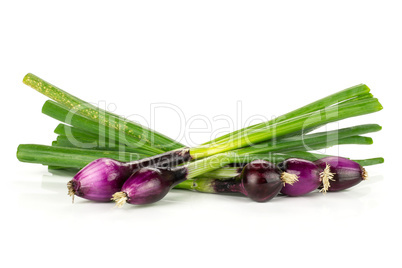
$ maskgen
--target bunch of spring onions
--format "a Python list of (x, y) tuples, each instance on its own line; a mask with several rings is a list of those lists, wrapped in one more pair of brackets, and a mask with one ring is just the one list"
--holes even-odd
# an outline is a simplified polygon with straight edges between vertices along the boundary
[(23, 79), (24, 83), (52, 99), (45, 102), (41, 111), (45, 114), (62, 122), (53, 130), (58, 136), (51, 146), (31, 144), (20, 144), (17, 151), (17, 157), (20, 161), (46, 165), (51, 169), (73, 169), (79, 172), (67, 183), (68, 193), (71, 197), (77, 196), (95, 201), (108, 201), (113, 200), (121, 207), (124, 203), (139, 204), (147, 204), (160, 200), (173, 188), (212, 193), (238, 192), (245, 195), (256, 201), (268, 201), (280, 193), (290, 196), (303, 195), (318, 189), (323, 192), (342, 190), (353, 186), (367, 178), (367, 173), (363, 166), (383, 163), (383, 158), (352, 160), (345, 157), (322, 155), (308, 152), (336, 145), (349, 144), (372, 144), (372, 138), (363, 135), (381, 130), (381, 126), (374, 124), (359, 125), (333, 131), (310, 133), (315, 129), (331, 122), (380, 111), (382, 107), (378, 100), (372, 96), (368, 87), (362, 84), (340, 91), (283, 115), (275, 119), (238, 130), (198, 146), (190, 148), (161, 134), (115, 114), (100, 109), (64, 91), (32, 74), (28, 74)]

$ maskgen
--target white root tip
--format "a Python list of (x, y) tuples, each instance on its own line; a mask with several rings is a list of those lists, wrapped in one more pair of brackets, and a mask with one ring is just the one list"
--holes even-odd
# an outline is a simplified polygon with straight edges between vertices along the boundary
[(119, 208), (121, 208), (126, 202), (128, 198), (126, 193), (124, 192), (115, 192), (117, 193), (113, 194), (112, 198), (110, 199), (116, 202), (116, 206)]
[(74, 203), (74, 199), (75, 193), (72, 181), (70, 181), (67, 183), (68, 195), (72, 197), (72, 203)]
[(368, 173), (363, 167), (362, 170), (362, 178), (363, 180), (367, 180), (368, 178)]
[(320, 178), (323, 184), (323, 188), (319, 191), (322, 192), (325, 194), (328, 190), (330, 186), (330, 180), (335, 181), (333, 178), (335, 174), (330, 172), (330, 165), (328, 164), (326, 164), (326, 167), (323, 172), (320, 173)]
[(281, 175), (281, 179), (283, 183), (283, 187), (284, 186), (287, 184), (293, 185), (295, 182), (299, 181), (298, 179), (299, 177), (295, 174), (291, 174), (286, 172), (282, 172)]

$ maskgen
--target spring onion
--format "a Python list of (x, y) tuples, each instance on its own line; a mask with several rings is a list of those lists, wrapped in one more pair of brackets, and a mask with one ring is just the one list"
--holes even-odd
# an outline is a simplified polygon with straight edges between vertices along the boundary
[[(266, 201), (278, 194), (278, 188), (284, 194), (291, 196), (298, 196), (306, 194), (320, 188), (322, 192), (331, 191), (337, 191), (347, 189), (366, 179), (368, 175), (364, 168), (358, 163), (342, 157), (331, 156), (317, 160), (315, 163), (301, 159), (294, 158), (285, 160), (276, 169), (276, 174), (272, 174), (272, 169), (264, 170), (257, 169), (257, 172), (251, 164), (246, 165), (242, 172), (232, 178), (220, 179), (204, 177), (183, 181), (174, 188), (209, 193), (241, 193), (256, 201)], [(382, 158), (368, 160), (372, 163), (376, 162), (381, 164)], [(251, 169), (252, 180), (250, 180), (249, 172)], [(288, 183), (280, 183), (280, 181)]]
[[(33, 145), (20, 145), (17, 152), (17, 158), (24, 162), (40, 163), (55, 168), (76, 168), (81, 169), (68, 184), (69, 195), (81, 197), (97, 201), (106, 201), (113, 198), (120, 207), (125, 203), (144, 204), (155, 202), (164, 197), (171, 188), (175, 187), (179, 188), (189, 186), (192, 180), (200, 180), (200, 176), (215, 174), (216, 178), (236, 174), (235, 178), (241, 178), (226, 187), (235, 189), (256, 201), (265, 201), (274, 197), (280, 191), (288, 195), (300, 195), (314, 190), (322, 181), (324, 191), (330, 191), (329, 184), (334, 179), (333, 191), (359, 182), (358, 176), (341, 177), (343, 169), (332, 162), (323, 169), (321, 160), (313, 163), (308, 159), (320, 156), (305, 151), (315, 150), (342, 144), (371, 144), (373, 139), (361, 135), (381, 130), (381, 126), (374, 124), (362, 125), (331, 131), (306, 134), (331, 122), (376, 112), (383, 108), (378, 100), (372, 96), (368, 87), (362, 84), (341, 91), (294, 110), (275, 119), (238, 130), (198, 146), (189, 148), (161, 134), (115, 114), (100, 109), (62, 90), (32, 74), (27, 74), (24, 78), (23, 82), (55, 101), (47, 100), (42, 109), (43, 113), (62, 122), (54, 131), (58, 136), (51, 146)], [(223, 166), (240, 162), (244, 167), (239, 175), (239, 169), (224, 172)], [(359, 166), (380, 163), (379, 159), (363, 159), (360, 163), (347, 160)], [(304, 154), (306, 157), (298, 162), (289, 158)], [(275, 165), (281, 159), (283, 170), (279, 170)], [(267, 156), (272, 157), (272, 162), (261, 159)], [(218, 178), (214, 184), (223, 186)], [(207, 185), (208, 181), (204, 177), (202, 185)], [(332, 155), (322, 159), (335, 159)], [(283, 184), (289, 184), (288, 188), (284, 189)], [(364, 179), (364, 168), (360, 176)], [(312, 177), (310, 182), (304, 177)], [(298, 169), (304, 172), (295, 174)]]

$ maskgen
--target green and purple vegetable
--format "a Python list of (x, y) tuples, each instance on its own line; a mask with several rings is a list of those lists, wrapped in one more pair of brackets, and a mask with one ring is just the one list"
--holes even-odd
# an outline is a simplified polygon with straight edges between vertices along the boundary
[[(113, 199), (119, 207), (123, 207), (124, 203), (137, 204), (149, 204), (160, 200), (176, 185), (190, 178), (185, 168), (166, 169), (144, 168), (134, 173), (123, 185), (121, 191), (114, 194)], [(238, 179), (234, 180), (232, 184), (225, 181), (215, 181), (213, 186), (215, 192), (238, 192), (242, 193), (255, 201), (260, 202), (268, 201), (277, 195), (285, 183), (291, 184), (295, 182), (295, 178), (287, 178), (281, 177), (278, 173), (275, 165), (265, 160), (255, 160), (246, 165)]]
[[(251, 166), (252, 162), (244, 167), (242, 172), (231, 178), (218, 178), (202, 177), (191, 180), (184, 181), (175, 187), (177, 189), (183, 189), (207, 193), (240, 193), (250, 198), (255, 201), (261, 202), (269, 200), (276, 196), (279, 191), (290, 196), (301, 196), (321, 188), (320, 192), (345, 190), (368, 178), (367, 172), (360, 164), (369, 165), (382, 163), (384, 159), (380, 158), (353, 161), (345, 158), (333, 156), (329, 156), (316, 161), (318, 165), (310, 161), (296, 158), (290, 158), (279, 164), (277, 168), (262, 161), (256, 161), (257, 166)], [(331, 185), (324, 181), (328, 179), (331, 181)], [(322, 185), (327, 188), (323, 191)], [(288, 171), (282, 171), (286, 167)], [(234, 173), (238, 169), (232, 169)], [(288, 192), (283, 190), (288, 188)], [(267, 175), (264, 171), (268, 171)], [(272, 183), (270, 186), (269, 181)]]
[[(120, 207), (125, 203), (136, 204), (146, 204), (159, 201), (173, 188), (190, 189), (211, 192), (239, 192), (258, 202), (270, 200), (280, 192), (289, 196), (301, 196), (320, 188), (323, 192), (344, 190), (367, 178), (367, 171), (361, 166), (382, 163), (382, 158), (353, 161), (349, 159), (315, 154), (307, 152), (344, 144), (372, 144), (372, 138), (361, 135), (381, 130), (381, 126), (374, 124), (361, 125), (332, 131), (327, 131), (310, 134), (308, 133), (326, 124), (348, 118), (373, 113), (382, 109), (381, 103), (370, 93), (370, 88), (363, 84), (340, 91), (269, 121), (247, 127), (217, 138), (201, 145), (190, 148), (157, 132), (117, 115), (101, 109), (70, 94), (32, 74), (27, 74), (24, 78), (23, 82), (52, 99), (45, 102), (42, 109), (43, 113), (62, 122), (54, 131), (58, 136), (51, 146), (28, 144), (23, 144), (18, 147), (17, 156), (20, 161), (47, 165), (53, 169), (67, 168), (80, 169), (68, 184), (68, 192), (71, 197), (77, 196), (94, 201), (107, 201), (114, 199)], [(226, 167), (232, 164), (238, 164), (242, 169)]]
[[(267, 144), (258, 148), (248, 147), (243, 149), (235, 150), (227, 153), (223, 153), (212, 156), (209, 158), (204, 158), (181, 168), (190, 168), (195, 175), (190, 174), (191, 178), (197, 176), (201, 175), (205, 172), (211, 171), (217, 169), (223, 165), (223, 163), (230, 164), (236, 161), (235, 158), (241, 158), (249, 155), (262, 154), (266, 154), (270, 152), (285, 152), (288, 150), (292, 150), (309, 146), (318, 149), (337, 144), (348, 143), (350, 139), (352, 144), (371, 144), (372, 142), (368, 137), (353, 136), (355, 134), (361, 134), (374, 131), (381, 129), (378, 125), (364, 125), (351, 128), (346, 128), (335, 132), (331, 131), (323, 133), (319, 133), (306, 135), (303, 139), (297, 139), (296, 137), (283, 139), (273, 144)], [(164, 167), (174, 166), (181, 163), (182, 160), (188, 161), (189, 159), (184, 158), (183, 155), (189, 156), (186, 150), (175, 150), (175, 151), (144, 159), (126, 164), (133, 167), (132, 172), (142, 167), (146, 167), (150, 166), (155, 167)], [(96, 178), (97, 177), (101, 178), (103, 177), (96, 174), (92, 174), (92, 177)], [(173, 160), (179, 160), (172, 166)], [(85, 174), (86, 166), (81, 172)], [(204, 169), (206, 165), (210, 169)], [(82, 174), (81, 173), (76, 175), (78, 176)]]

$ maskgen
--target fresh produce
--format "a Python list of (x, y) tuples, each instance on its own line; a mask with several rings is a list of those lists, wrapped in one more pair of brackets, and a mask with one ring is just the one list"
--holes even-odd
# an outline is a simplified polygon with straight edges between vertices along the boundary
[[(281, 182), (295, 188), (289, 190), (285, 190), (285, 193), (292, 196), (299, 196), (315, 190), (323, 183), (325, 183), (326, 170), (320, 172), (320, 168), (312, 162), (303, 159), (289, 158), (277, 166), (270, 162), (259, 159), (251, 161), (244, 167), (239, 175), (235, 177), (234, 181), (230, 180), (219, 182), (219, 179), (214, 182), (214, 191), (223, 191), (240, 192), (249, 197), (255, 201), (263, 202), (271, 199), (287, 186), (282, 187)], [(171, 189), (180, 183), (200, 176), (204, 176), (207, 172), (214, 170), (223, 163), (229, 164), (237, 161), (233, 159), (247, 158), (247, 155), (243, 155), (233, 152), (219, 154), (181, 166), (173, 168), (142, 168), (132, 174), (123, 185), (121, 191), (113, 195), (113, 200), (121, 207), (125, 202), (138, 205), (150, 203), (158, 201), (164, 197)], [(334, 164), (337, 157), (330, 156), (330, 157), (323, 158), (322, 162), (328, 159)], [(373, 163), (382, 162), (382, 158), (367, 160), (365, 161)], [(343, 160), (349, 162), (351, 167), (353, 163), (359, 166), (359, 164), (348, 159)], [(340, 174), (344, 173), (343, 167), (339, 169)], [(348, 178), (343, 179), (344, 183)]]
[[(250, 150), (244, 150), (241, 149), (212, 156), (180, 166), (170, 170), (165, 169), (161, 169), (160, 172), (155, 172), (161, 167), (163, 167), (163, 161), (154, 163), (146, 162), (146, 159), (153, 161), (152, 157), (137, 161), (122, 163), (114, 167), (118, 169), (120, 165), (123, 170), (121, 174), (126, 174), (126, 179), (130, 176), (129, 180), (132, 184), (137, 185), (141, 184), (136, 179), (145, 183), (143, 174), (135, 171), (142, 167), (155, 167), (149, 170), (156, 171), (148, 173), (151, 174), (157, 175), (158, 179), (151, 178), (150, 176), (146, 176), (146, 178), (152, 181), (159, 180), (163, 180), (163, 176), (167, 176), (165, 180), (172, 183), (167, 186), (170, 188), (174, 187), (174, 183), (179, 182), (196, 177), (219, 168), (224, 165), (239, 161), (238, 159), (244, 158), (253, 155)], [(78, 181), (81, 180), (81, 176), (90, 177), (92, 181), (95, 181), (97, 177), (103, 181), (104, 174), (99, 170), (101, 174), (97, 174), (96, 170), (92, 169), (91, 163), (81, 170), (73, 179)], [(263, 153), (260, 150), (256, 150), (254, 155)], [(171, 175), (172, 172), (176, 174), (180, 173), (181, 177)], [(127, 168), (132, 172), (127, 173), (123, 171), (127, 169)], [(134, 198), (131, 198), (132, 202), (130, 203), (134, 204)], [(265, 150), (264, 154), (267, 153), (271, 150)], [(177, 179), (173, 182), (171, 178)], [(171, 163), (169, 158), (167, 162)], [(148, 169), (142, 168), (143, 171)], [(134, 188), (130, 185), (130, 189)], [(88, 197), (81, 196), (83, 197), (88, 199)], [(288, 148), (284, 146), (281, 148)], [(145, 188), (151, 188), (150, 186)], [(72, 193), (74, 192), (68, 191)]]
[(368, 175), (365, 169), (358, 163), (345, 158), (339, 157), (327, 157), (315, 161), (315, 164), (321, 169), (322, 191), (327, 193), (327, 191), (332, 192), (343, 190), (351, 187), (356, 185), (362, 181), (367, 179)]
[[(283, 139), (274, 144), (268, 144), (259, 148), (248, 147), (234, 151), (234, 153), (216, 155), (213, 159), (226, 158), (229, 163), (236, 161), (234, 158), (248, 155), (265, 154), (274, 151), (286, 152), (292, 149), (299, 148), (313, 147), (317, 149), (324, 148), (332, 145), (349, 143), (356, 144), (372, 144), (372, 139), (358, 136), (354, 134), (363, 134), (380, 130), (380, 126), (372, 124), (370, 125), (364, 125), (332, 131), (306, 135), (302, 139), (295, 137)], [(20, 145), (16, 156), (22, 161), (36, 162), (53, 166), (81, 168), (90, 162), (84, 161), (78, 162), (84, 157), (92, 157), (88, 154), (95, 152), (95, 159), (99, 158), (100, 154), (95, 150), (88, 150), (84, 153), (83, 149), (63, 148), (54, 147), (48, 148), (38, 145)], [(138, 160), (114, 165), (117, 170), (120, 165), (123, 170), (120, 174), (126, 174), (124, 180), (128, 178), (130, 174), (141, 167), (150, 166), (169, 166), (172, 162), (171, 158), (174, 154), (169, 153), (160, 155), (156, 158), (149, 157), (144, 158), (139, 154), (134, 158)], [(78, 172), (72, 181), (80, 181), (82, 175), (88, 180), (89, 177), (93, 183), (98, 177), (100, 184), (104, 184), (104, 174), (99, 169), (100, 175), (95, 172), (91, 165)], [(123, 160), (121, 153), (106, 152), (111, 156), (117, 155), (116, 160)], [(68, 186), (68, 191), (70, 195), (74, 194), (77, 190), (73, 191)], [(126, 154), (125, 158), (133, 158), (135, 154)], [(90, 196), (83, 195), (80, 197), (90, 199)], [(219, 168), (220, 166), (216, 166), (210, 165), (214, 168)], [(130, 172), (124, 172), (129, 167)], [(180, 156), (178, 160), (184, 160)], [(110, 197), (114, 193), (110, 192)]]
[[(141, 154), (129, 153), (124, 153), (113, 151), (100, 151), (87, 149), (71, 148), (29, 144), (22, 144), (18, 147), (17, 156), (20, 161), (44, 164), (61, 168), (81, 168), (88, 165), (87, 169), (81, 169), (68, 184), (68, 194), (73, 197), (76, 195), (83, 198), (96, 201), (109, 201), (113, 194), (119, 190), (115, 187), (121, 186), (134, 170), (138, 170), (141, 167), (136, 160), (130, 162), (130, 160), (142, 158)], [(275, 153), (269, 154), (260, 154), (240, 156), (233, 153), (226, 156), (228, 162), (248, 162), (254, 159), (264, 159), (277, 160), (295, 156), (313, 157), (313, 159), (319, 159), (314, 155), (301, 152), (290, 152), (286, 154)], [(202, 161), (207, 168), (208, 166), (206, 159)], [(214, 172), (210, 171), (208, 174), (215, 177)], [(221, 176), (219, 169), (216, 176)], [(212, 159), (220, 156), (216, 156), (208, 161), (216, 161)], [(214, 169), (218, 166), (212, 165), (211, 168)], [(89, 185), (93, 185), (94, 189), (90, 189)], [(196, 167), (199, 163), (191, 165)], [(164, 166), (162, 161), (159, 166)]]
[[(84, 168), (80, 170), (68, 184), (68, 189), (69, 195), (76, 195), (90, 200), (99, 201), (97, 195), (94, 200), (92, 195), (82, 194), (84, 191), (79, 187), (89, 180), (89, 184), (96, 184), (98, 188), (102, 188), (102, 197), (104, 201), (109, 200), (116, 191), (113, 191), (117, 185), (115, 181), (110, 179), (104, 170), (107, 169), (109, 173), (114, 174), (118, 177), (118, 181), (124, 183), (123, 188), (131, 189), (132, 193), (136, 187), (147, 189), (154, 189), (154, 193), (160, 198), (153, 197), (141, 198), (142, 195), (138, 195), (138, 198), (130, 198), (130, 203), (138, 202), (138, 204), (144, 204), (153, 200), (160, 200), (173, 187), (184, 180), (194, 178), (206, 172), (210, 172), (219, 168), (220, 163), (224, 161), (230, 163), (249, 158), (249, 155), (243, 155), (232, 152), (213, 156), (183, 165), (172, 168), (163, 167), (163, 162), (150, 164), (143, 161), (121, 162), (106, 158), (98, 159), (90, 163)], [(152, 196), (152, 191), (146, 192)], [(110, 168), (110, 163), (114, 163)], [(100, 167), (104, 166), (104, 169)]]
[[(27, 74), (24, 78), (23, 82), (52, 99), (45, 102), (42, 109), (43, 113), (62, 122), (54, 131), (58, 136), (51, 146), (30, 144), (20, 145), (16, 154), (20, 161), (47, 165), (51, 169), (70, 168), (81, 169), (68, 184), (68, 192), (72, 197), (76, 195), (93, 201), (107, 201), (112, 197), (120, 206), (124, 203), (141, 204), (155, 202), (164, 197), (171, 188), (185, 188), (193, 179), (208, 181), (201, 176), (211, 176), (214, 180), (230, 175), (242, 182), (239, 191), (257, 201), (266, 201), (275, 196), (279, 191), (292, 196), (302, 195), (314, 190), (322, 184), (322, 191), (333, 191), (356, 184), (367, 176), (363, 168), (358, 179), (356, 173), (350, 172), (343, 176), (343, 166), (339, 165), (340, 175), (335, 172), (338, 166), (334, 163), (323, 166), (319, 159), (327, 158), (333, 161), (334, 157), (314, 154), (306, 151), (315, 150), (343, 144), (372, 144), (372, 139), (361, 135), (381, 130), (381, 126), (374, 124), (360, 125), (332, 131), (327, 131), (310, 134), (308, 133), (328, 123), (375, 112), (382, 109), (381, 104), (372, 95), (369, 88), (362, 84), (343, 90), (285, 114), (275, 119), (238, 130), (195, 147), (189, 148), (163, 135), (117, 115), (98, 108), (56, 87), (32, 74)], [(360, 164), (379, 164), (383, 158), (361, 160)], [(230, 163), (242, 166), (241, 173), (239, 168), (230, 170)], [(250, 168), (253, 164), (260, 166), (254, 169)], [(279, 177), (279, 181), (275, 176), (271, 178), (275, 172)], [(336, 184), (331, 190), (330, 183)], [(277, 167), (273, 164), (283, 162)], [(213, 182), (217, 185), (222, 182)]]
[(314, 162), (302, 159), (294, 158), (289, 158), (279, 164), (278, 167), (281, 172), (281, 177), (294, 177), (298, 180), (295, 184), (287, 186), (287, 185), (281, 189), (281, 193), (290, 196), (298, 196), (306, 194), (315, 190), (321, 185), (320, 171), (318, 167)]
[[(357, 127), (343, 129), (336, 133), (336, 137), (341, 137), (341, 139), (335, 140), (331, 140), (335, 133), (334, 132), (322, 133), (306, 135), (303, 140), (294, 138), (283, 139), (275, 144), (269, 144), (260, 148), (247, 147), (243, 149), (235, 150), (231, 152), (218, 154), (189, 164), (181, 167), (182, 168), (187, 168), (190, 172), (187, 177), (187, 179), (201, 175), (205, 172), (220, 168), (224, 165), (229, 164), (235, 161), (234, 158), (250, 155), (268, 153), (273, 151), (284, 152), (292, 149), (305, 147), (308, 145), (316, 148), (324, 148), (328, 146), (341, 143), (352, 139), (351, 143), (370, 144), (372, 143), (371, 139), (365, 137), (355, 136), (346, 137), (348, 135), (352, 135), (358, 133), (365, 133), (368, 131), (376, 131), (381, 128), (377, 125), (365, 125)], [(141, 167), (145, 167), (149, 166), (158, 167), (163, 166), (161, 163), (161, 155), (153, 159), (153, 157), (125, 164), (130, 166), (132, 172)], [(85, 171), (86, 167), (73, 178), (79, 180), (79, 176), (82, 174), (87, 174)], [(97, 177), (102, 178), (102, 177), (93, 172), (89, 165), (91, 175), (94, 179)], [(167, 166), (172, 163), (169, 158), (167, 158)], [(162, 176), (169, 173), (167, 172), (161, 172)], [(323, 140), (323, 138), (329, 140), (326, 144)], [(167, 153), (167, 156), (170, 157), (171, 153)], [(133, 175), (130, 181), (134, 180)], [(179, 161), (184, 159), (179, 157)], [(363, 141), (357, 141), (361, 139)]]
[(258, 160), (250, 163), (245, 166), (240, 176), (241, 182), (239, 185), (239, 191), (250, 198), (255, 201), (261, 202), (270, 200), (277, 195), (283, 186), (283, 185), (288, 184), (292, 185), (293, 183), (297, 182), (297, 177), (290, 177), (280, 176), (275, 165), (266, 161)]
[(126, 202), (132, 204), (148, 204), (156, 202), (163, 198), (170, 190), (173, 187), (182, 181), (186, 180), (186, 169), (182, 168), (176, 168), (172, 169), (166, 168), (156, 168), (146, 167), (138, 170), (131, 175), (122, 186), (120, 190), (112, 195), (112, 199), (116, 202), (118, 207), (122, 207)]
[[(92, 162), (91, 162), (78, 172), (68, 184), (68, 194), (73, 197), (76, 195), (89, 200), (98, 201), (110, 201), (110, 200), (115, 192), (120, 190), (123, 184), (132, 173), (142, 168), (142, 166), (154, 166), (163, 167), (166, 161), (170, 163), (172, 154), (168, 153), (165, 157), (161, 156), (156, 160), (159, 162), (152, 162), (155, 160), (152, 157), (130, 162), (122, 162), (107, 158), (100, 158)], [(97, 188), (97, 190), (87, 189), (91, 187)], [(97, 194), (91, 194), (93, 190)]]
[[(160, 200), (168, 193), (170, 189), (181, 182), (185, 181), (186, 177), (185, 169), (179, 168), (172, 170), (149, 168), (142, 168), (133, 174), (123, 185), (121, 191), (114, 194), (113, 199), (121, 208), (126, 202), (132, 204), (149, 204)], [(215, 181), (213, 189), (217, 192), (240, 192), (254, 200), (259, 202), (268, 201), (277, 195), (285, 183), (291, 184), (295, 182), (296, 178), (281, 177), (276, 170), (275, 165), (267, 161), (261, 160), (255, 160), (245, 166), (239, 178), (230, 183), (218, 183), (228, 181)], [(189, 179), (192, 176), (187, 176)]]
[[(256, 175), (255, 170), (250, 164), (246, 165), (241, 173), (236, 172), (237, 169), (229, 169), (236, 175), (231, 178), (220, 178), (202, 177), (191, 180), (186, 180), (174, 187), (177, 189), (183, 189), (207, 193), (240, 193), (247, 196), (255, 201), (266, 201), (277, 195), (279, 191), (290, 196), (300, 196), (318, 189), (324, 182), (326, 176), (331, 172), (331, 183), (335, 183), (335, 189), (331, 190), (332, 185), (328, 185), (327, 191), (335, 191), (347, 189), (358, 183), (366, 178), (367, 174), (360, 164), (367, 165), (379, 164), (383, 162), (383, 158), (378, 158), (353, 161), (345, 158), (333, 156), (330, 156), (316, 161), (318, 165), (313, 162), (302, 159), (294, 158), (290, 158), (279, 164), (276, 170), (271, 164), (269, 170), (275, 170), (276, 175), (270, 172), (270, 178), (274, 178), (274, 186), (270, 185), (257, 169)], [(332, 163), (335, 167), (327, 170), (325, 169), (331, 165), (327, 163)], [(324, 169), (319, 166), (326, 162)], [(252, 178), (252, 180), (244, 180), (247, 178)], [(288, 171), (282, 171), (286, 167)], [(286, 183), (278, 183), (279, 180)], [(353, 171), (349, 170), (351, 166)], [(259, 184), (254, 182), (261, 182)]]
[[(75, 177), (67, 183), (68, 193), (74, 200), (74, 195), (87, 199), (95, 201), (109, 201), (112, 194), (120, 190), (127, 177), (131, 174), (132, 170), (128, 165), (125, 165), (118, 161), (106, 158), (100, 158), (90, 163), (85, 170), (79, 171)], [(92, 174), (97, 174), (97, 176), (92, 176)]]
[[(158, 155), (155, 157), (142, 161), (141, 160), (136, 164), (139, 166), (149, 166), (148, 162), (151, 163), (160, 162), (156, 160), (167, 155), (173, 157), (167, 157), (167, 158), (175, 160), (177, 164), (181, 163), (180, 158), (184, 162), (192, 159), (196, 159), (197, 154), (193, 155), (191, 154), (191, 150), (195, 150), (191, 148), (189, 149), (185, 149), (172, 152), (174, 153), (169, 152), (164, 155)], [(226, 151), (226, 149), (220, 149), (215, 146), (211, 147), (212, 152), (205, 150), (206, 154), (204, 155), (213, 155), (219, 153), (217, 152)], [(227, 164), (221, 159), (225, 159), (228, 155), (222, 154), (215, 158), (219, 161), (219, 165), (215, 169), (223, 166)], [(288, 128), (292, 129), (292, 125), (289, 122), (293, 123), (291, 119), (287, 121), (284, 121), (285, 123), (284, 133), (291, 133), (291, 131), (287, 130)], [(202, 169), (197, 170), (196, 168), (193, 168), (192, 173), (197, 175), (190, 174), (195, 177), (200, 175), (204, 172), (207, 172)], [(352, 110), (345, 109), (344, 112), (345, 112), (344, 116), (345, 118), (353, 115), (353, 111), (357, 112), (357, 110), (351, 109)], [(250, 153), (250, 150), (254, 151), (253, 147), (249, 147), (251, 148), (240, 149), (238, 154)], [(325, 122), (329, 120), (327, 119), (331, 117), (325, 117), (320, 123)], [(259, 131), (257, 134), (265, 135), (265, 132)], [(257, 135), (256, 137), (261, 141), (264, 140)], [(303, 115), (297, 118), (296, 118), (298, 122)], [(276, 132), (278, 135), (279, 130), (276, 128)], [(243, 138), (244, 137), (240, 137), (240, 143)], [(340, 112), (338, 110), (337, 115), (339, 116)], [(262, 152), (259, 148), (257, 152)], [(269, 150), (269, 146), (265, 147)], [(237, 147), (232, 146), (232, 149)], [(195, 148), (197, 153), (198, 148)], [(362, 107), (358, 110), (361, 111)], [(367, 106), (364, 107), (367, 108)]]
[[(238, 161), (216, 170), (202, 174), (201, 177), (205, 178), (222, 179), (226, 179), (233, 178), (239, 175), (246, 164), (254, 160), (264, 160), (269, 161), (278, 165), (278, 168), (281, 172), (283, 169), (283, 162), (289, 159), (297, 159), (300, 161), (315, 161), (321, 159), (325, 157), (330, 157), (329, 155), (319, 154), (315, 154), (307, 152), (299, 151), (295, 151), (284, 154), (285, 153), (270, 153), (267, 155), (250, 155), (249, 159), (245, 159), (243, 162), (241, 158)], [(383, 163), (384, 159), (380, 157), (376, 158), (366, 159), (358, 159), (351, 160), (362, 166), (366, 166), (377, 165)], [(174, 188), (179, 188), (180, 184), (179, 186)]]

